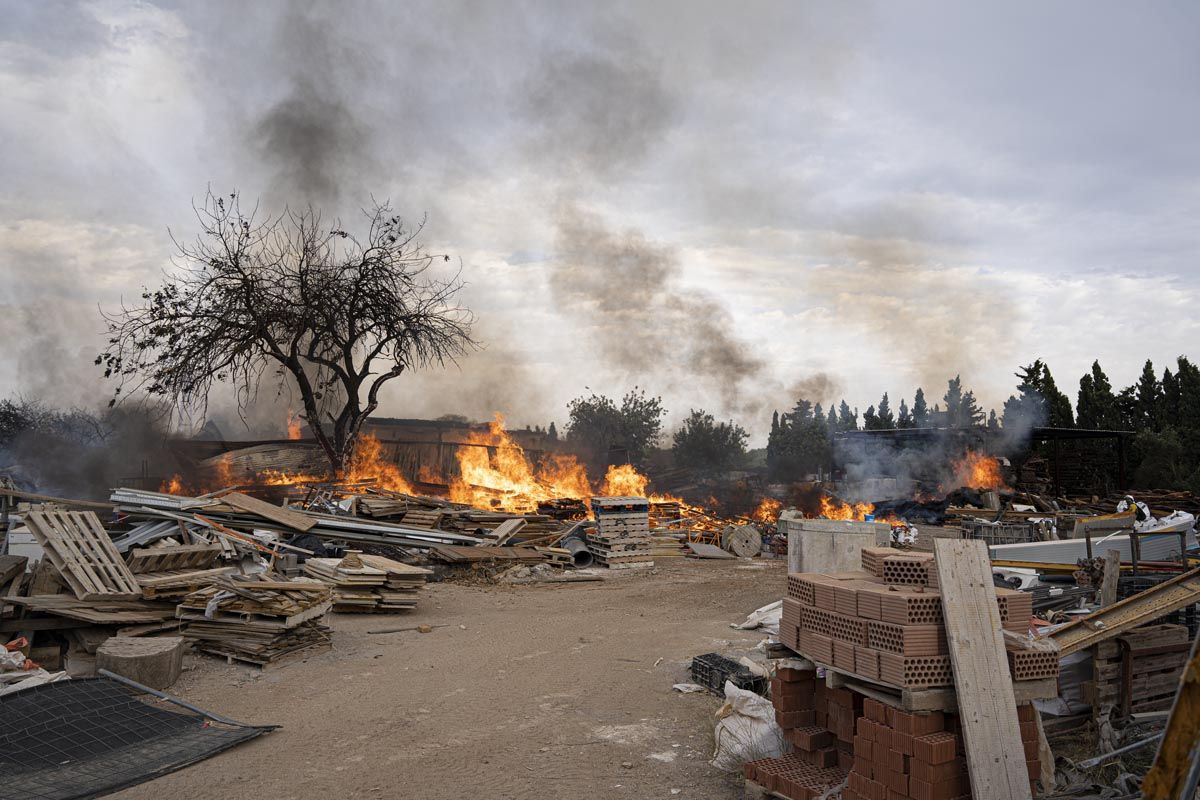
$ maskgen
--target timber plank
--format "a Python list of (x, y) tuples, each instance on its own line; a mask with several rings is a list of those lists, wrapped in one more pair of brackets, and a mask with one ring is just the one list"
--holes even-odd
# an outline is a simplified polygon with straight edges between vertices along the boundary
[(260, 516), (289, 528), (303, 532), (307, 531), (317, 524), (316, 520), (310, 516), (293, 511), (238, 492), (231, 492), (220, 497), (221, 501), (242, 511)]
[(937, 572), (972, 791), (974, 797), (1003, 797), (1015, 800), (1029, 800), (1031, 795), (1016, 709), (1016, 703), (995, 595), (988, 550), (985, 541), (938, 539), (934, 543)]

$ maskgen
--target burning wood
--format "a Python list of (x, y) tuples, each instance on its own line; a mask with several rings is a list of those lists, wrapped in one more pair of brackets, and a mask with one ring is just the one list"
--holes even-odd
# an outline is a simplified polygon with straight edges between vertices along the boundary
[(948, 489), (964, 487), (980, 490), (989, 489), (1009, 489), (1002, 473), (1001, 465), (998, 459), (976, 451), (968, 450), (961, 460), (955, 461), (954, 468), (956, 484)]

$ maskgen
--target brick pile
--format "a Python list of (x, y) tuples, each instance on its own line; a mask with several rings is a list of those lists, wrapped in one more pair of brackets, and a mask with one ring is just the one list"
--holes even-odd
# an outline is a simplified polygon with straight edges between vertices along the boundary
[(744, 765), (744, 777), (791, 800), (811, 800), (845, 780), (853, 755), (851, 750), (856, 720), (862, 712), (862, 696), (845, 689), (827, 689), (823, 681), (818, 681), (814, 671), (779, 668), (771, 684), (776, 720), (794, 751), (782, 758), (757, 760)]
[[(771, 683), (775, 718), (794, 751), (780, 758), (762, 759), (744, 764), (744, 777), (790, 800), (812, 800), (845, 780), (847, 784), (840, 795), (846, 800), (955, 800), (971, 796), (958, 715), (939, 712), (904, 712), (846, 688), (830, 689), (812, 671), (780, 667)], [(1021, 705), (1017, 709), (1031, 790), (1036, 794), (1034, 783), (1039, 774), (1037, 734), (1033, 705)]]
[[(858, 721), (853, 745), (854, 759), (847, 786), (842, 793), (843, 800), (953, 800), (972, 796), (957, 715), (938, 712), (906, 713), (868, 698), (864, 702), (863, 715)], [(1036, 795), (1035, 780), (1039, 773), (1036, 726), (1031, 704), (1017, 708), (1031, 790)]]
[[(779, 640), (788, 647), (818, 663), (885, 684), (913, 689), (953, 686), (953, 678), (932, 554), (875, 547), (862, 549), (863, 571), (833, 574), (805, 573), (789, 574), (782, 612)], [(1032, 612), (1032, 595), (999, 587), (995, 590), (1001, 622), (1006, 629), (1026, 633)], [(1010, 662), (1016, 680), (1050, 677), (1059, 673), (1055, 654), (1010, 653)]]

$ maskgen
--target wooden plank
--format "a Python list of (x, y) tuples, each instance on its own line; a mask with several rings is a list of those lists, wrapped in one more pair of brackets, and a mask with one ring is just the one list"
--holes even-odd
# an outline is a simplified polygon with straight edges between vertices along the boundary
[(1118, 600), (1118, 583), (1120, 571), (1120, 551), (1115, 549), (1107, 549), (1104, 555), (1103, 576), (1099, 596), (1099, 605), (1103, 607), (1113, 605)]
[(1014, 694), (995, 595), (988, 549), (984, 541), (937, 539), (934, 544), (941, 598), (972, 792), (975, 797), (1002, 797), (1014, 800), (1029, 800), (1031, 796)]
[(302, 532), (306, 532), (317, 524), (316, 520), (308, 516), (261, 500), (238, 492), (231, 492), (221, 497), (221, 501), (242, 511), (260, 516), (284, 526)]
[(509, 519), (501, 523), (492, 531), (492, 535), (496, 537), (496, 545), (501, 546), (505, 544), (517, 533), (527, 526), (527, 521), (523, 518), (516, 518), (514, 519)]

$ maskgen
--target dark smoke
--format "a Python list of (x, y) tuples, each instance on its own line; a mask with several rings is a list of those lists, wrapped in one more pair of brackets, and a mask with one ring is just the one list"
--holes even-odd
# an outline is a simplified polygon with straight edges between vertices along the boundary
[(374, 148), (370, 133), (358, 109), (347, 104), (347, 98), (359, 96), (347, 92), (344, 87), (367, 74), (363, 48), (354, 48), (349, 40), (332, 34), (328, 12), (312, 5), (297, 4), (281, 15), (270, 50), (287, 86), (286, 95), (268, 109), (250, 131), (250, 144), (272, 171), (271, 198), (279, 204), (304, 202), (320, 206), (336, 205), (346, 195), (358, 202), (364, 179), (372, 172)]
[(658, 381), (701, 388), (719, 398), (722, 412), (742, 411), (766, 365), (734, 336), (735, 320), (712, 296), (681, 284), (682, 267), (675, 249), (649, 241), (635, 229), (619, 233), (608, 228), (599, 217), (568, 204), (561, 210), (558, 220), (557, 258), (549, 277), (550, 292), (561, 309), (593, 321), (592, 333), (605, 359), (632, 377), (652, 371)]
[(557, 52), (546, 55), (537, 74), (530, 80), (518, 102), (526, 124), (533, 129), (529, 148), (534, 159), (553, 169), (558, 177), (566, 179), (609, 178), (616, 172), (638, 164), (665, 136), (674, 122), (677, 99), (664, 82), (659, 64), (646, 53), (628, 46), (619, 50), (582, 53)]
[(35, 492), (78, 499), (105, 499), (112, 488), (122, 485), (156, 489), (162, 479), (170, 477), (177, 465), (168, 447), (166, 410), (147, 405), (131, 404), (101, 411), (82, 409), (61, 410), (47, 407), (35, 401), (0, 401), (0, 474), (10, 476), (18, 486)]

